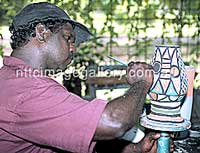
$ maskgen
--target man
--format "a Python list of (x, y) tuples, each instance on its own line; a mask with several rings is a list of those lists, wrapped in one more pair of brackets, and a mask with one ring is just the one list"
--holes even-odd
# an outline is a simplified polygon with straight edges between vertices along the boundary
[[(85, 26), (77, 22), (71, 20), (65, 12), (53, 4), (43, 2), (28, 5), (17, 14), (14, 18), (10, 30), (12, 34), (11, 39), (11, 46), (13, 51), (10, 57), (4, 57), (4, 65), (0, 70), (0, 82), (1, 86), (0, 95), (0, 153), (27, 152), (45, 152), (45, 153), (66, 151), (80, 153), (95, 152), (94, 145), (101, 140), (111, 140), (122, 137), (128, 130), (134, 126), (140, 115), (142, 110), (146, 95), (152, 83), (153, 77), (150, 66), (144, 63), (129, 63), (127, 71), (128, 74), (127, 79), (131, 87), (125, 95), (113, 100), (108, 103), (102, 100), (98, 99), (88, 102), (73, 94), (68, 92), (65, 88), (46, 76), (46, 70), (50, 70), (55, 73), (59, 70), (65, 70), (66, 66), (71, 62), (75, 49), (75, 45), (85, 41), (89, 38), (91, 34)], [(155, 140), (159, 138), (159, 134), (150, 133), (140, 143), (136, 144), (131, 143), (124, 145), (121, 152), (125, 153), (138, 152), (156, 152), (156, 146)], [(134, 75), (139, 70), (142, 72), (149, 71), (148, 75)]]

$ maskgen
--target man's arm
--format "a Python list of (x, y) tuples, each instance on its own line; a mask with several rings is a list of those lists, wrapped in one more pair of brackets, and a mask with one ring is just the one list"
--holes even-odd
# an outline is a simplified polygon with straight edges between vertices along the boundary
[[(117, 139), (97, 142), (97, 144), (95, 148), (95, 151), (98, 153), (112, 152), (117, 153), (152, 153), (156, 153), (157, 149), (157, 144), (156, 140), (160, 137), (160, 134), (156, 133), (150, 132), (138, 143), (134, 144), (128, 141), (122, 140)], [(173, 146), (171, 143), (171, 147), (172, 147), (170, 151), (173, 151)]]
[[(127, 68), (128, 81), (131, 86), (127, 93), (124, 95), (109, 102), (106, 107), (102, 115), (95, 133), (93, 140), (107, 140), (117, 138), (123, 136), (126, 131), (133, 127), (138, 119), (140, 114), (141, 114), (145, 100), (146, 95), (153, 81), (153, 75), (150, 66), (144, 63), (138, 63), (140, 62), (135, 63), (131, 62), (133, 63), (129, 63), (128, 70)], [(147, 71), (151, 73), (146, 74)], [(140, 72), (140, 76), (139, 74), (138, 72)]]

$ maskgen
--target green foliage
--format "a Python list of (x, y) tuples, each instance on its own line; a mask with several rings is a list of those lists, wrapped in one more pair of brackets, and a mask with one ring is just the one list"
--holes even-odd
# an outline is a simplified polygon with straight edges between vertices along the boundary
[[(96, 0), (62, 0), (64, 1), (56, 0), (46, 0), (57, 5), (65, 10), (67, 10), (69, 15), (75, 20), (81, 20), (81, 22), (87, 25), (92, 33), (97, 36), (105, 36), (109, 37), (109, 41), (105, 44), (104, 54), (113, 54), (113, 47), (118, 46), (118, 41), (114, 38), (117, 38), (122, 35), (127, 36), (131, 42), (131, 40), (135, 40), (126, 47), (136, 46), (135, 52), (131, 53), (129, 58), (136, 55), (138, 56), (142, 56), (149, 53), (148, 48), (141, 50), (140, 48), (146, 45), (153, 44), (154, 37), (151, 41), (147, 34), (148, 28), (155, 28), (155, 22), (159, 20), (163, 22), (162, 27), (162, 43), (170, 42), (170, 39), (168, 39), (169, 31), (167, 27), (171, 26), (174, 28), (175, 36), (182, 37), (183, 35), (183, 30), (182, 30), (184, 26), (191, 26), (200, 27), (198, 20), (199, 18), (198, 11), (200, 8), (200, 1), (182, 0), (173, 1), (171, 0), (107, 0), (102, 1)], [(40, 0), (20, 0), (16, 1), (8, 0), (0, 0), (0, 18), (2, 25), (7, 24), (11, 21), (12, 16), (13, 16), (25, 5), (31, 2), (37, 2)], [(103, 26), (100, 30), (93, 26), (96, 19), (94, 16), (95, 12), (100, 12), (104, 18), (99, 22), (103, 22)], [(92, 49), (97, 49), (99, 44), (103, 44), (98, 40), (94, 40), (92, 41), (98, 45)], [(194, 38), (199, 36), (199, 29), (190, 37)], [(124, 27), (125, 31), (119, 32), (119, 26)], [(142, 33), (144, 33), (143, 40), (141, 41), (138, 40)]]
[(0, 45), (0, 56), (3, 56), (3, 47), (4, 46)]
[(0, 19), (1, 23), (0, 24), (3, 25), (8, 25), (11, 21), (13, 16), (16, 15), (17, 12), (26, 4), (27, 4), (28, 0), (20, 0), (16, 1), (10, 0), (0, 0)]
[[(4, 45), (0, 44), (0, 56), (3, 56), (3, 46)], [(3, 39), (1, 32), (0, 35), (0, 41), (4, 40)]]

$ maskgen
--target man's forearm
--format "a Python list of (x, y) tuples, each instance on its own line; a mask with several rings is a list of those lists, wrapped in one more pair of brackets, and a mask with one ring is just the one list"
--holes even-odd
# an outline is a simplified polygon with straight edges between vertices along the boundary
[(130, 87), (130, 88), (127, 93), (126, 93), (122, 96), (114, 100), (110, 103), (112, 108), (113, 108), (113, 105), (116, 105), (115, 110), (111, 113), (116, 114), (113, 116), (116, 116), (116, 119), (125, 125), (127, 125), (126, 130), (131, 128), (134, 126), (138, 119), (142, 111), (148, 89), (147, 85), (145, 81), (141, 81), (134, 83), (134, 85)]
[(122, 136), (126, 131), (134, 126), (138, 119), (140, 114), (141, 114), (145, 100), (146, 95), (148, 91), (149, 87), (147, 82), (143, 80), (142, 80), (133, 84), (126, 94), (109, 102), (105, 110), (99, 123), (100, 128), (98, 129), (97, 130), (94, 139), (96, 140), (111, 139)]

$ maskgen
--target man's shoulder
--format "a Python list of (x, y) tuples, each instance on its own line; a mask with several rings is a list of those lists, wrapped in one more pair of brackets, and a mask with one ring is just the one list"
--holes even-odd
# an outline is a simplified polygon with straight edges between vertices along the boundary
[(53, 79), (49, 77), (34, 77), (25, 79), (26, 81), (26, 83), (27, 81), (29, 85), (32, 85), (32, 88), (44, 88), (48, 87), (47, 88), (51, 86), (56, 86), (54, 87), (58, 86), (62, 86), (62, 85)]

